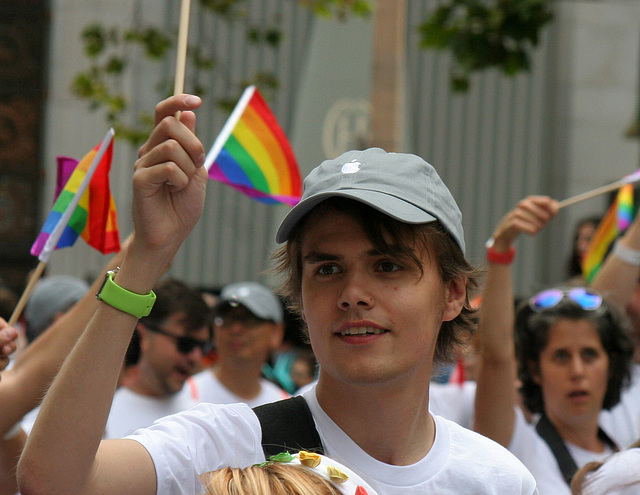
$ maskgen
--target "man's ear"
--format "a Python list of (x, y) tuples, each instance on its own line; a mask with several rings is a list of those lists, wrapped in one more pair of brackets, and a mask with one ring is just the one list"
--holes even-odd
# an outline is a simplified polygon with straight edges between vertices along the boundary
[(138, 322), (136, 325), (135, 331), (138, 333), (139, 339), (139, 343), (141, 352), (148, 348), (149, 337), (151, 332), (147, 329), (144, 323)]
[(445, 304), (442, 317), (442, 321), (450, 321), (456, 318), (461, 312), (466, 299), (466, 285), (467, 281), (466, 277), (459, 277), (453, 279), (445, 284)]

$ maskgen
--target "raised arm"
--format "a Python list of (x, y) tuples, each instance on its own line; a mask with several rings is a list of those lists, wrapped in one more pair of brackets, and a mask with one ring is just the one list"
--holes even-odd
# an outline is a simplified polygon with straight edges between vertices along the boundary
[[(137, 320), (135, 316), (120, 311), (104, 303), (99, 303), (93, 317), (61, 369), (45, 399), (18, 466), (19, 487), (23, 495), (44, 494), (153, 494), (156, 489), (155, 469), (149, 455), (139, 443), (128, 440), (101, 441), (122, 362)], [(141, 148), (133, 176), (133, 213), (134, 233), (115, 280), (118, 285), (135, 293), (147, 295), (199, 218), (203, 207), (208, 176), (204, 167), (204, 149), (195, 135), (195, 116), (191, 111), (199, 106), (200, 98), (180, 94), (162, 102), (156, 106), (156, 126), (148, 141)], [(182, 112), (179, 120), (175, 118), (176, 112)]]
[[(107, 270), (117, 267), (122, 259), (126, 241), (121, 252), (115, 255), (96, 279), (87, 294), (68, 311), (54, 322), (48, 329), (22, 352), (11, 368), (2, 372), (0, 383), (0, 437), (4, 434), (27, 413), (38, 405), (66, 357), (91, 318), (98, 305), (95, 294)], [(14, 330), (8, 326), (5, 330)]]
[[(517, 372), (513, 334), (514, 316), (514, 298), (512, 284), (512, 272), (510, 263), (493, 262), (489, 261), (482, 296), (480, 309), (478, 334), (479, 342), (479, 364), (475, 407), (474, 430), (508, 447), (512, 436), (515, 418), (514, 408), (517, 403), (517, 393), (516, 386)], [(518, 203), (516, 207), (503, 218), (493, 234), (494, 243), (492, 249), (498, 253), (508, 253), (517, 237), (522, 233), (533, 235), (540, 231), (557, 212), (557, 203), (548, 197), (538, 196), (530, 196)]]
[[(640, 273), (640, 215), (636, 215), (634, 220), (620, 239), (616, 241), (619, 247), (610, 252), (590, 285), (594, 289), (604, 295), (608, 300), (617, 304), (620, 308), (624, 309), (639, 281)], [(623, 253), (617, 254), (617, 249), (621, 249)], [(625, 252), (629, 254), (625, 257)]]
[[(84, 329), (95, 311), (98, 304), (95, 297), (95, 293), (103, 277), (99, 276), (86, 295), (67, 312), (53, 323), (47, 330), (21, 353), (11, 368), (2, 372), (0, 383), (0, 495), (7, 493), (11, 495), (17, 492), (16, 466), (27, 436), (19, 429), (19, 422), (23, 416), (38, 405), (62, 363), (73, 347), (78, 337)], [(122, 251), (112, 258), (105, 270), (115, 267), (122, 260)], [(16, 330), (0, 321), (0, 333)]]
[(16, 329), (7, 325), (4, 319), (0, 318), (0, 372), (9, 364), (9, 356), (16, 350), (17, 346), (18, 333)]

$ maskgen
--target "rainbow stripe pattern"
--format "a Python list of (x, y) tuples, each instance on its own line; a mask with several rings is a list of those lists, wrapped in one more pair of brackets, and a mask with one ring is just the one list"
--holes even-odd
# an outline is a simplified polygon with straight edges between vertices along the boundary
[[(109, 174), (113, 153), (113, 142), (111, 139), (85, 189), (82, 193), (55, 247), (57, 249), (73, 246), (79, 235), (90, 245), (104, 254), (120, 250), (120, 244), (115, 203), (110, 192), (109, 181)], [(82, 184), (98, 152), (99, 144), (85, 156), (73, 169), (66, 181), (64, 176), (69, 174), (71, 159), (64, 157), (58, 157), (58, 189), (64, 183), (45, 222), (41, 231), (31, 249), (31, 254), (42, 259), (47, 241), (72, 203)]]
[(624, 232), (631, 223), (633, 218), (633, 199), (634, 189), (632, 184), (626, 184), (620, 188), (617, 197), (617, 224), (619, 232)]
[(583, 277), (589, 284), (593, 279), (602, 265), (612, 242), (629, 226), (633, 218), (633, 184), (625, 184), (618, 191), (616, 198), (610, 206), (606, 214), (598, 226), (582, 261), (582, 265)]
[(206, 157), (205, 164), (211, 179), (224, 183), (254, 199), (268, 204), (281, 203), (292, 206), (299, 202), (302, 192), (302, 181), (297, 162), (288, 140), (272, 112), (255, 86), (250, 86), (244, 92)]

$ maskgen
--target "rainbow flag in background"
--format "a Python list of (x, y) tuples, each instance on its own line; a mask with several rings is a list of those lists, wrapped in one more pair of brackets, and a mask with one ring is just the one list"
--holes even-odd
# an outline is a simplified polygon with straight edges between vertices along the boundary
[[(120, 250), (120, 244), (115, 203), (110, 192), (109, 181), (109, 174), (113, 153), (112, 131), (110, 131), (104, 141), (88, 153), (75, 167), (66, 180), (74, 160), (66, 157), (58, 157), (58, 175), (56, 199), (41, 231), (31, 249), (31, 254), (46, 262), (53, 249), (47, 246), (48, 238), (60, 235), (54, 249), (72, 246), (80, 235), (89, 245), (105, 254)], [(65, 214), (69, 217), (66, 225), (59, 225), (61, 221), (65, 222)], [(74, 203), (78, 204), (72, 212), (67, 211)], [(60, 184), (64, 184), (61, 190)], [(98, 157), (100, 151), (102, 156)]]
[(287, 138), (267, 104), (254, 85), (246, 89), (213, 145), (206, 158), (205, 163), (210, 178), (229, 185), (252, 198), (265, 203), (281, 203), (293, 206), (299, 201), (302, 193), (302, 181), (296, 159)]
[(588, 283), (592, 281), (604, 261), (610, 245), (631, 223), (633, 216), (633, 184), (626, 184), (619, 189), (616, 198), (610, 206), (606, 214), (598, 226), (592, 238), (588, 249), (582, 261), (582, 266), (583, 276)]
[(632, 184), (626, 184), (620, 188), (617, 197), (617, 226), (620, 233), (624, 232), (630, 225), (633, 219), (633, 201), (634, 189)]

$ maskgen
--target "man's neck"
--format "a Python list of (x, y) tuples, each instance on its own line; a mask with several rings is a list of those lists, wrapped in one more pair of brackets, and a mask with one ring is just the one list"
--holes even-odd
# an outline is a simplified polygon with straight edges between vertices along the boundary
[(432, 447), (435, 436), (435, 426), (434, 421), (428, 410), (428, 383), (417, 391), (414, 387), (384, 386), (379, 385), (365, 386), (353, 386), (336, 381), (325, 375), (320, 378), (316, 391), (319, 404), (332, 420), (369, 455), (384, 463), (398, 465), (408, 465), (417, 462), (425, 456)]
[(130, 372), (122, 382), (122, 385), (137, 394), (149, 397), (160, 398), (168, 397), (170, 395), (163, 390), (159, 390), (159, 387), (155, 386), (153, 380), (146, 376), (144, 372), (138, 366)]
[(247, 400), (253, 399), (259, 395), (261, 391), (261, 365), (257, 364), (249, 364), (242, 366), (238, 366), (234, 363), (228, 363), (220, 360), (212, 369), (212, 371), (221, 384), (238, 397)]

